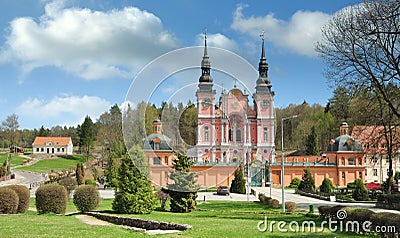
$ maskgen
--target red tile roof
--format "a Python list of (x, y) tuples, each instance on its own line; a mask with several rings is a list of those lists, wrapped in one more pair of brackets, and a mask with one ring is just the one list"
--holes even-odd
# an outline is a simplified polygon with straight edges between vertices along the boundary
[(50, 141), (53, 145), (60, 146), (66, 146), (70, 143), (71, 139), (71, 137), (38, 137), (40, 136), (36, 137), (32, 145), (37, 146), (42, 145), (46, 145), (50, 143)]
[[(352, 131), (352, 136), (361, 142), (363, 146), (365, 152), (370, 154), (377, 153), (387, 153), (386, 143), (386, 139), (384, 133), (384, 126), (355, 126)], [(392, 127), (393, 131), (392, 146), (392, 150), (395, 151), (400, 148), (400, 127)]]

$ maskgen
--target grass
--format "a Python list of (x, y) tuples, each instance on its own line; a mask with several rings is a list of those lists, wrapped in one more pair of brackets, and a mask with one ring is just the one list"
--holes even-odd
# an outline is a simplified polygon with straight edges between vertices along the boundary
[(52, 170), (56, 172), (56, 171), (60, 171), (63, 169), (76, 168), (76, 164), (79, 162), (85, 162), (86, 160), (86, 156), (84, 155), (73, 155), (75, 156), (70, 156), (66, 158), (58, 158), (41, 160), (36, 163), (32, 165), (18, 168), (18, 170), (24, 171), (28, 171), (38, 173), (48, 173)]
[[(27, 158), (21, 157), (17, 154), (12, 154), (11, 163), (11, 165), (12, 167), (17, 165), (21, 165), (23, 164), (23, 160), (27, 160)], [(5, 154), (1, 153), (0, 156), (0, 165), (3, 165), (4, 161), (6, 161), (8, 158), (8, 153)]]
[[(181, 233), (162, 235), (162, 237), (270, 237), (356, 237), (356, 234), (342, 233), (333, 233), (326, 229), (322, 232), (316, 233), (290, 233), (278, 232), (275, 225), (273, 233), (269, 231), (263, 232), (258, 231), (257, 224), (267, 216), (269, 221), (284, 221), (288, 224), (292, 221), (296, 221), (300, 223), (305, 220), (320, 223), (316, 218), (307, 218), (303, 213), (289, 214), (280, 214), (278, 209), (270, 209), (256, 202), (233, 202), (211, 201), (205, 204), (199, 204), (197, 210), (190, 213), (176, 213), (157, 211), (144, 215), (118, 215), (120, 216), (137, 217), (148, 219), (192, 225), (192, 229)], [(12, 215), (0, 216), (0, 237), (133, 237), (149, 237), (141, 232), (135, 232), (116, 226), (103, 227), (97, 226), (92, 226), (79, 222), (74, 215), (67, 216), (51, 215), (37, 215), (36, 212), (29, 211), (21, 215)], [(104, 199), (97, 210), (112, 213), (111, 209), (112, 199)], [(67, 209), (67, 213), (76, 212), (77, 210), (70, 199)], [(31, 207), (35, 207), (35, 199), (31, 198)]]

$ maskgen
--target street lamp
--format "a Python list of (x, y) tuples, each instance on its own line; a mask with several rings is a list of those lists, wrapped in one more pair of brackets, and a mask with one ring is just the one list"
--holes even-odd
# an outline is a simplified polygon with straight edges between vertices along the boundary
[(284, 133), (283, 135), (284, 129), (283, 130), (284, 126), (283, 128), (284, 121), (291, 119), (296, 118), (299, 116), (297, 115), (291, 115), (293, 116), (286, 117), (281, 119), (281, 144), (282, 156), (281, 167), (282, 165), (281, 173), (281, 177), (282, 195), (282, 212), (285, 212), (285, 207), (284, 190)]

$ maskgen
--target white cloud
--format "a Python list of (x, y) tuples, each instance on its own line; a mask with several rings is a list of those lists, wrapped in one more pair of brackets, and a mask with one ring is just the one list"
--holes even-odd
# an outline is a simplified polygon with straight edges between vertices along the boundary
[[(238, 50), (238, 46), (236, 42), (222, 34), (218, 33), (214, 34), (207, 34), (207, 45), (210, 46), (216, 47), (232, 51), (234, 51), (234, 52)], [(200, 46), (204, 46), (204, 35), (199, 33), (196, 37), (196, 44)]]
[(259, 37), (260, 31), (265, 29), (265, 39), (271, 42), (275, 45), (284, 49), (287, 49), (301, 55), (304, 55), (312, 57), (316, 56), (314, 49), (314, 44), (321, 39), (321, 27), (328, 22), (330, 15), (319, 11), (296, 11), (288, 21), (276, 18), (272, 12), (264, 16), (253, 16), (247, 17), (243, 15), (243, 11), (244, 5), (239, 5), (236, 10), (233, 17), (233, 23), (231, 24), (231, 28), (244, 34), (248, 34), (254, 37)]
[(27, 17), (16, 18), (10, 24), (10, 30), (5, 44), (0, 54), (0, 62), (13, 62), (20, 66), (23, 73), (28, 73), (36, 68), (46, 66), (54, 66), (85, 79), (122, 78), (132, 77), (134, 72), (156, 57), (178, 46), (177, 41), (173, 35), (164, 29), (161, 20), (153, 14), (134, 7), (126, 7), (122, 9), (116, 9), (105, 12), (79, 8), (66, 8), (62, 1), (54, 1), (46, 4), (44, 14), (38, 20)]
[(17, 114), (23, 117), (30, 118), (35, 121), (57, 121), (66, 125), (75, 125), (81, 123), (86, 115), (89, 115), (94, 122), (102, 113), (103, 113), (109, 110), (111, 103), (101, 98), (94, 96), (85, 96), (80, 97), (78, 96), (57, 96), (48, 101), (36, 98), (29, 98), (19, 105), (16, 110)]

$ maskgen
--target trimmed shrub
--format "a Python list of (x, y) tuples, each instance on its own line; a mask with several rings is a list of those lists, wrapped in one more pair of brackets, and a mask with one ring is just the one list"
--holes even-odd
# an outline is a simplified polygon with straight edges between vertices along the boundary
[(230, 191), (231, 193), (235, 193), (244, 194), (246, 193), (245, 178), (244, 180), (243, 169), (243, 165), (241, 164), (235, 171), (234, 178), (231, 184)]
[(320, 192), (326, 193), (330, 193), (332, 191), (333, 185), (332, 181), (328, 178), (324, 178), (324, 179), (319, 189), (320, 189)]
[(370, 221), (371, 217), (376, 213), (368, 209), (358, 208), (354, 208), (352, 209), (346, 210), (347, 212), (347, 220), (353, 221), (357, 221), (361, 226), (364, 222), (369, 221)]
[(70, 196), (72, 191), (76, 188), (78, 184), (76, 180), (74, 178), (70, 177), (66, 177), (62, 179), (58, 182), (58, 183), (66, 188), (68, 195), (69, 196)]
[(337, 214), (339, 210), (342, 210), (346, 207), (342, 205), (336, 205), (330, 208), (330, 217), (334, 220), (338, 219), (337, 218)]
[(17, 194), (19, 199), (17, 213), (24, 213), (28, 210), (30, 201), (30, 193), (29, 189), (25, 186), (21, 185), (11, 185), (6, 187), (13, 189)]
[(52, 212), (58, 214), (65, 214), (66, 209), (68, 200), (68, 196), (67, 191), (62, 185), (56, 184), (48, 184), (41, 186), (37, 189), (36, 194), (36, 207), (39, 214), (51, 213)]
[(400, 215), (391, 213), (389, 212), (382, 212), (380, 213), (374, 213), (370, 218), (370, 222), (372, 223), (371, 230), (372, 231), (382, 231), (379, 233), (382, 237), (386, 237), (385, 234), (389, 237), (394, 237), (394, 235), (393, 231), (388, 231), (385, 233), (379, 228), (385, 227), (394, 226), (397, 233), (399, 231), (400, 227)]
[(288, 212), (294, 212), (296, 208), (296, 203), (288, 201), (289, 202), (285, 202), (285, 210)]
[(93, 210), (98, 207), (100, 200), (100, 196), (98, 190), (94, 186), (90, 185), (80, 185), (75, 191), (73, 198), (73, 202), (79, 211), (83, 212), (87, 212)]
[(276, 199), (271, 199), (269, 203), (269, 206), (273, 208), (278, 208), (279, 206), (279, 201)]
[(319, 206), (318, 209), (320, 216), (321, 217), (327, 219), (331, 216), (331, 207), (329, 206)]
[(298, 178), (293, 178), (289, 186), (289, 188), (298, 188), (299, 184), (300, 186), (301, 180)]
[(260, 201), (260, 203), (265, 204), (266, 197), (263, 193), (259, 193), (258, 196), (258, 197)]
[(18, 195), (13, 189), (5, 187), (1, 188), (0, 189), (0, 214), (13, 214), (17, 213), (19, 200)]

